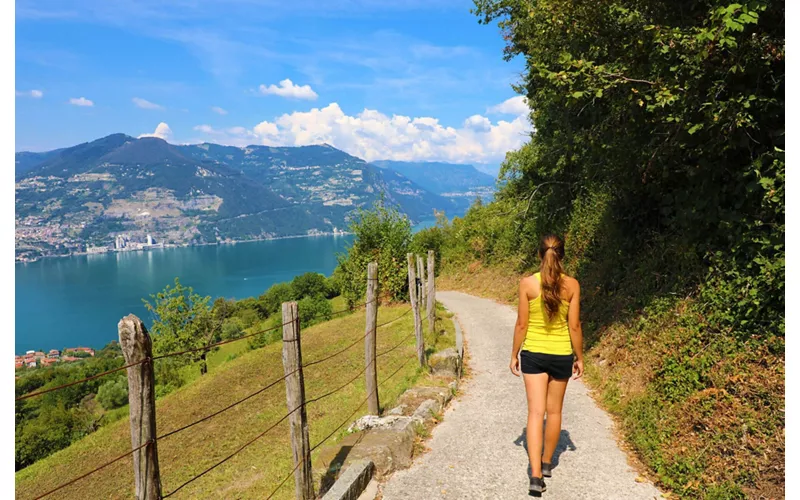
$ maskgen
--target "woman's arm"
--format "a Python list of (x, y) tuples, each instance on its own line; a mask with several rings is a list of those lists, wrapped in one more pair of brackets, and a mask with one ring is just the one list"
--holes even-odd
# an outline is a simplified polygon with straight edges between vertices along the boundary
[(573, 372), (575, 375), (575, 379), (580, 378), (583, 374), (584, 369), (583, 360), (583, 340), (582, 329), (580, 319), (580, 286), (576, 279), (574, 285), (574, 290), (570, 301), (568, 313), (568, 322), (571, 341), (575, 355), (575, 360), (573, 368)]
[(515, 376), (520, 376), (519, 361), (518, 356), (526, 335), (529, 316), (529, 306), (524, 279), (520, 281), (519, 292), (518, 317), (515, 325), (512, 349), (510, 369)]

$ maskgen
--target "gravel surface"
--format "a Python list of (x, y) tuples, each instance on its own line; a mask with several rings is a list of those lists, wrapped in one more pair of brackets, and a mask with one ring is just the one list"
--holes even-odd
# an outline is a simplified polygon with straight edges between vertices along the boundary
[[(525, 431), (527, 416), (525, 393), (522, 379), (511, 375), (508, 365), (516, 313), (511, 307), (458, 292), (437, 292), (437, 299), (456, 315), (464, 331), (472, 377), (462, 385), (463, 395), (450, 404), (441, 423), (435, 427), (426, 445), (431, 449), (419, 457), (411, 468), (394, 473), (381, 489), (385, 500), (404, 499), (503, 499), (528, 498), (529, 465), (525, 445)], [(547, 489), (542, 498), (559, 499), (661, 499), (659, 491), (649, 482), (636, 483), (637, 474), (627, 463), (626, 456), (618, 447), (612, 433), (613, 423), (608, 415), (595, 404), (581, 381), (570, 381), (564, 403), (561, 439), (554, 460), (553, 478), (546, 479)]]

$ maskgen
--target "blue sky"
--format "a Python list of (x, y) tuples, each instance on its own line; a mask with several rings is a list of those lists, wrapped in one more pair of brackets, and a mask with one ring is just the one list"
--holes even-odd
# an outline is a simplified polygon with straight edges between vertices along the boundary
[(365, 159), (435, 160), (498, 164), (507, 150), (520, 147), (530, 129), (524, 102), (511, 88), (525, 64), (519, 59), (507, 62), (502, 59), (503, 40), (496, 26), (479, 25), (468, 1), (288, 1), (229, 0), (224, 2), (181, 0), (173, 2), (120, 0), (64, 0), (16, 1), (16, 150), (40, 151), (77, 144), (116, 132), (157, 135), (174, 143), (215, 142), (229, 144), (299, 145), (326, 142)]

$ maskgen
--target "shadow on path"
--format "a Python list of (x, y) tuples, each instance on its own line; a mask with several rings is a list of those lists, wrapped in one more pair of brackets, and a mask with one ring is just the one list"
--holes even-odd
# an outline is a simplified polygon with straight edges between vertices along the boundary
[[(559, 463), (561, 454), (567, 451), (575, 451), (577, 448), (571, 438), (570, 433), (563, 428), (560, 433), (559, 440), (552, 459), (552, 465), (554, 469)], [(520, 436), (515, 439), (513, 443), (518, 446), (522, 446), (525, 450), (527, 455), (527, 427), (524, 427), (521, 432)], [(530, 477), (531, 471), (531, 467), (529, 462), (528, 467), (528, 474)]]

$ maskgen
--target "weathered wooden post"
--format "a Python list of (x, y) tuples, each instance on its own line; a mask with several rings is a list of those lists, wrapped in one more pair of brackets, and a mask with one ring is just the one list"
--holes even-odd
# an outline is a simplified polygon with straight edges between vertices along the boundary
[(422, 332), (422, 328), (420, 312), (417, 294), (417, 282), (415, 270), (415, 261), (413, 253), (408, 253), (407, 255), (409, 282), (409, 291), (411, 303), (414, 315), (414, 322), (416, 341), (417, 354), (420, 366), (425, 367), (425, 357), (424, 338)]
[(137, 451), (133, 451), (133, 462), (135, 481), (135, 496), (137, 500), (157, 500), (161, 498), (161, 488), (156, 439), (155, 386), (152, 357), (152, 341), (142, 321), (134, 315), (130, 314), (122, 319), (118, 324), (119, 341), (126, 365), (139, 363), (127, 368), (129, 410), (132, 448)]
[(435, 293), (435, 258), (433, 250), (429, 250), (427, 256), (427, 313), (430, 331), (435, 333), (435, 319), (436, 311), (435, 306), (436, 302)]
[(420, 299), (420, 305), (421, 309), (426, 308), (426, 282), (425, 269), (422, 257), (420, 256), (416, 256), (417, 266), (417, 272), (419, 287), (420, 292), (418, 296)]
[(376, 335), (378, 306), (377, 301), (377, 279), (378, 265), (375, 261), (368, 264), (367, 274), (366, 315), (365, 339), (366, 391), (368, 395), (368, 408), (369, 414), (375, 415), (379, 415), (379, 400), (377, 386), (376, 347)]
[(300, 321), (296, 302), (284, 302), (282, 306), (283, 334), (283, 345), (282, 358), (286, 377), (285, 382), (288, 412), (292, 412), (289, 418), (291, 440), (295, 469), (296, 500), (311, 500), (315, 498), (312, 475), (307, 416), (305, 405), (305, 398), (300, 335)]

